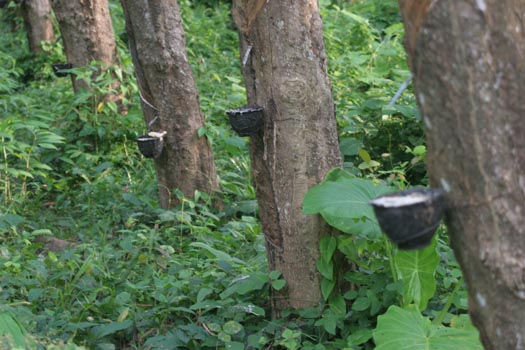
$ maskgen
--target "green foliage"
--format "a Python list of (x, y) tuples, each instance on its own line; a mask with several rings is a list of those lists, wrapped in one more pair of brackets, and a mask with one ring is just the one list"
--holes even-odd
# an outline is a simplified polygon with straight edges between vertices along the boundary
[(454, 350), (458, 349), (469, 350), (479, 350), (483, 349), (477, 331), (470, 323), (468, 316), (464, 315), (455, 319), (451, 323), (451, 327), (444, 327), (440, 325), (433, 325), (428, 318), (423, 317), (416, 308), (404, 309), (392, 305), (384, 315), (378, 317), (378, 325), (374, 333), (374, 340), (376, 343), (376, 350), (396, 350), (400, 349), (413, 350)]
[[(369, 203), (372, 198), (394, 191), (391, 186), (377, 185), (375, 180), (359, 179), (339, 169), (335, 169), (328, 173), (324, 181), (310, 190), (305, 197), (303, 204), (305, 214), (321, 214), (327, 223), (352, 236), (339, 238), (339, 244), (334, 237), (324, 237), (320, 243), (320, 256), (317, 266), (322, 278), (321, 289), (328, 306), (321, 319), (316, 324), (323, 327), (330, 334), (335, 334), (343, 319), (347, 320), (345, 300), (352, 300), (351, 310), (357, 314), (357, 321), (366, 324), (362, 317), (365, 312), (372, 316), (377, 315), (389, 307), (385, 315), (379, 316), (378, 320), (390, 320), (390, 314), (397, 310), (392, 305), (398, 303), (417, 313), (422, 333), (426, 335), (426, 326), (419, 310), (425, 310), (436, 292), (437, 282), (436, 274), (440, 261), (437, 238), (430, 246), (420, 250), (400, 251), (394, 248), (380, 232), (378, 224)], [(347, 292), (342, 296), (334, 289), (337, 284), (333, 259), (336, 249), (359, 267), (358, 271), (345, 273), (344, 279), (359, 286), (359, 289)], [(392, 337), (389, 333), (405, 332), (405, 325), (401, 322), (391, 323), (385, 322), (378, 324), (374, 332), (374, 338), (378, 349), (397, 349), (402, 343), (384, 341)], [(459, 334), (453, 329), (440, 325), (452, 304), (460, 285), (456, 285), (456, 288), (435, 320), (438, 325), (436, 329), (445, 334)], [(347, 342), (358, 347), (370, 339), (371, 329), (364, 333), (358, 333)], [(466, 328), (461, 334), (469, 338), (476, 337), (476, 333)], [(370, 264), (366, 265), (364, 256), (374, 259)], [(388, 269), (391, 276), (377, 273)], [(419, 339), (413, 342), (420, 345), (426, 343)], [(382, 260), (388, 260), (389, 265), (381, 264)], [(410, 331), (402, 336), (407, 337)], [(359, 242), (364, 239), (364, 244)]]
[(354, 174), (388, 174), (397, 179), (402, 183), (406, 181), (420, 183), (425, 181), (425, 171), (423, 162), (411, 162), (412, 156), (406, 152), (406, 147), (412, 148), (423, 144), (423, 132), (413, 94), (406, 91), (392, 107), (388, 105), (400, 85), (410, 76), (403, 45), (403, 26), (400, 19), (396, 0), (384, 1), (356, 1), (349, 5), (344, 1), (325, 1), (322, 10), (325, 32), (325, 39), (329, 61), (329, 69), (334, 89), (334, 98), (337, 106), (340, 135), (341, 151), (345, 158), (345, 169)]
[[(380, 236), (381, 232), (372, 209), (368, 202), (375, 197), (392, 192), (393, 188), (383, 185), (376, 185), (372, 182), (367, 180), (343, 175), (330, 182), (331, 178), (338, 175), (328, 174), (328, 179), (321, 184), (311, 189), (305, 197), (303, 204), (304, 214), (321, 214), (326, 221), (331, 225), (344, 232), (355, 234), (364, 235), (370, 238), (376, 238)], [(336, 168), (335, 172), (339, 173), (341, 171)]]
[(414, 303), (419, 306), (419, 310), (425, 310), (429, 299), (434, 295), (436, 288), (435, 272), (440, 261), (440, 258), (436, 248), (436, 239), (431, 245), (423, 249), (412, 251), (397, 251), (394, 257), (394, 261), (399, 279), (403, 280), (403, 296), (406, 298), (403, 303), (407, 304)]

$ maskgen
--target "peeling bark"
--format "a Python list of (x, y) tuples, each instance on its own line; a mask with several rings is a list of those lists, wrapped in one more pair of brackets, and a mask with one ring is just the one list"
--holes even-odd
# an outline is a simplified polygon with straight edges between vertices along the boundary
[(428, 145), (428, 168), (431, 182), (446, 189), (449, 208), (446, 219), (453, 247), (467, 281), (470, 312), (475, 325), (479, 328), (484, 346), (488, 350), (525, 349), (525, 125), (524, 121), (525, 107), (521, 100), (525, 92), (525, 2), (517, 0), (434, 0), (423, 16), (412, 12), (420, 0), (399, 0), (408, 34), (408, 44), (418, 101), (425, 125)]
[(55, 39), (52, 17), (51, 8), (49, 0), (23, 0), (21, 3), (21, 7), (27, 34), (30, 51), (35, 54), (41, 52), (42, 52), (42, 42), (53, 42)]
[(155, 160), (161, 206), (166, 209), (179, 203), (173, 190), (180, 189), (185, 196), (193, 198), (195, 190), (210, 193), (218, 188), (217, 175), (212, 152), (209, 142), (205, 137), (198, 137), (198, 130), (204, 126), (204, 117), (200, 110), (198, 95), (186, 52), (186, 43), (177, 1), (173, 0), (154, 1), (150, 0), (122, 0), (131, 52), (137, 77), (143, 98), (148, 102), (142, 104), (146, 123), (150, 122), (158, 113), (159, 119), (151, 126), (157, 131), (166, 131), (164, 150), (160, 158)]
[(313, 186), (321, 181), (329, 169), (342, 165), (338, 146), (335, 113), (326, 66), (327, 62), (322, 34), (322, 24), (316, 0), (276, 1), (267, 1), (254, 19), (252, 8), (243, 0), (235, 0), (233, 10), (233, 15), (240, 33), (241, 58), (251, 44), (253, 48), (243, 68), (249, 104), (257, 104), (264, 107), (264, 127), (262, 132), (251, 138), (252, 173), (260, 210), (260, 216), (266, 240), (269, 269), (281, 271), (288, 284), (283, 292), (274, 294), (272, 300), (274, 315), (278, 317), (281, 310), (286, 307), (300, 308), (318, 304), (322, 298), (320, 290), (320, 276), (316, 268), (320, 238), (333, 232), (319, 216), (306, 216), (302, 214), (302, 204), (305, 193)]

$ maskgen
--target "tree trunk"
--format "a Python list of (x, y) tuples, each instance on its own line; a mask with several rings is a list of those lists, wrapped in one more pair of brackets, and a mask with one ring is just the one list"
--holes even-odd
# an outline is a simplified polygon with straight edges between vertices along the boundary
[(210, 145), (206, 137), (198, 137), (198, 130), (204, 126), (204, 117), (200, 110), (198, 95), (186, 52), (184, 33), (177, 0), (121, 0), (124, 9), (130, 48), (142, 97), (145, 120), (148, 125), (158, 114), (159, 118), (151, 126), (157, 131), (166, 131), (164, 150), (155, 164), (159, 186), (160, 203), (163, 208), (169, 208), (178, 203), (174, 190), (179, 189), (185, 196), (193, 197), (195, 190), (210, 193), (218, 187), (217, 175)]
[[(272, 296), (273, 315), (277, 317), (284, 307), (302, 308), (318, 304), (322, 298), (320, 287), (321, 278), (315, 265), (319, 256), (319, 241), (323, 236), (331, 234), (331, 228), (318, 216), (306, 216), (302, 214), (302, 201), (308, 189), (320, 182), (330, 168), (341, 166), (334, 107), (327, 72), (327, 62), (322, 34), (322, 24), (316, 0), (257, 1), (235, 0), (233, 10), (233, 15), (240, 33), (240, 48), (249, 103), (264, 106), (264, 128), (259, 134), (252, 137), (250, 145), (253, 177), (258, 199), (263, 230), (265, 235), (269, 270), (277, 270), (282, 273), (287, 283), (286, 289)], [(251, 46), (251, 51), (245, 56)]]
[[(106, 69), (110, 66), (117, 64), (117, 59), (115, 39), (107, 0), (51, 0), (52, 7), (58, 22), (68, 62), (72, 64), (73, 68), (88, 66), (93, 61), (97, 61), (102, 63), (101, 71), (93, 73), (92, 79), (95, 79), (98, 74)], [(83, 89), (90, 89), (88, 84), (83, 80), (73, 78), (73, 87), (75, 92), (79, 92)], [(110, 93), (105, 98), (115, 102), (120, 100), (120, 95)], [(110, 87), (116, 91), (118, 88), (119, 84), (116, 80)]]
[(525, 107), (522, 100), (525, 93), (525, 2), (518, 0), (445, 0), (439, 1), (399, 0), (406, 26), (408, 50), (414, 75), (418, 101), (426, 130), (428, 146), (428, 168), (432, 183), (447, 190), (448, 209), (446, 220), (455, 253), (460, 263), (467, 282), (470, 312), (474, 322), (480, 331), (483, 343), (487, 350), (525, 349), (525, 125), (524, 121)]
[(50, 4), (48, 0), (23, 0), (21, 4), (22, 11), (27, 34), (30, 51), (35, 54), (43, 51), (42, 50), (41, 42), (51, 42), (55, 40), (55, 36), (54, 31)]

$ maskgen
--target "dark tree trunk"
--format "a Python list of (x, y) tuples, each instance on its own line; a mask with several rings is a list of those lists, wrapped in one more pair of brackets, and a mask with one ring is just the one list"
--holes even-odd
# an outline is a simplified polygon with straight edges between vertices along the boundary
[(426, 129), (428, 144), (428, 166), (432, 184), (446, 188), (449, 208), (446, 219), (453, 247), (467, 281), (470, 311), (475, 324), (479, 329), (486, 350), (525, 349), (525, 106), (522, 101), (525, 91), (525, 2), (518, 0), (444, 0), (438, 1), (400, 0), (407, 33), (408, 50), (415, 79), (417, 96)]
[(157, 131), (166, 131), (164, 151), (155, 162), (158, 180), (161, 206), (168, 209), (178, 203), (174, 190), (179, 189), (185, 196), (193, 197), (195, 190), (210, 193), (218, 187), (217, 174), (210, 145), (206, 137), (198, 137), (198, 130), (204, 126), (204, 117), (200, 110), (198, 95), (186, 52), (184, 34), (177, 0), (121, 0), (125, 14), (130, 48), (143, 100), (143, 109), (146, 123), (150, 122), (158, 113), (159, 119), (151, 126)]
[[(253, 178), (257, 193), (263, 230), (265, 234), (269, 269), (281, 271), (288, 285), (282, 293), (276, 293), (272, 299), (275, 316), (285, 307), (301, 308), (318, 304), (322, 298), (320, 290), (320, 276), (315, 265), (319, 256), (319, 242), (322, 237), (333, 232), (319, 216), (306, 216), (302, 214), (302, 202), (307, 190), (321, 181), (328, 170), (341, 165), (334, 108), (327, 71), (327, 62), (322, 33), (322, 24), (316, 0), (274, 1), (255, 1), (235, 0), (233, 14), (240, 33), (241, 58), (246, 58), (243, 69), (248, 95), (249, 104), (257, 104), (264, 107), (264, 128), (259, 134), (251, 138), (251, 154)], [(248, 56), (244, 56), (250, 45), (252, 49)]]
[(51, 8), (49, 0), (22, 0), (21, 6), (28, 39), (29, 47), (32, 53), (38, 53), (42, 51), (42, 42), (51, 42), (55, 40), (55, 37), (52, 18)]
[[(93, 73), (92, 79), (96, 78), (97, 74), (111, 66), (117, 64), (117, 59), (115, 39), (107, 0), (51, 0), (52, 8), (58, 21), (59, 26), (68, 62), (72, 64), (73, 68), (87, 66), (93, 61), (97, 61), (102, 63), (101, 71)], [(76, 93), (83, 89), (89, 89), (89, 85), (83, 80), (73, 78), (73, 87)], [(111, 93), (103, 98), (119, 103), (120, 97), (118, 94)], [(114, 90), (118, 89), (119, 84), (116, 80), (111, 86)]]

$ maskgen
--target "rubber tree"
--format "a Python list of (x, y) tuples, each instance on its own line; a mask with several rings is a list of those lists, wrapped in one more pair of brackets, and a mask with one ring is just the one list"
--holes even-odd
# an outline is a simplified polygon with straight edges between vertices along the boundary
[(35, 54), (41, 52), (42, 52), (42, 42), (53, 42), (55, 38), (51, 8), (49, 0), (23, 0), (21, 3), (21, 8), (27, 33), (29, 47), (31, 52)]
[(177, 205), (177, 197), (173, 189), (179, 189), (186, 197), (193, 197), (196, 190), (211, 194), (218, 186), (217, 174), (211, 148), (207, 137), (198, 137), (198, 130), (204, 126), (204, 117), (200, 109), (198, 95), (186, 51), (186, 42), (177, 0), (122, 0), (131, 54), (141, 94), (145, 122), (158, 132), (166, 131), (164, 150), (159, 158), (155, 160), (161, 206), (167, 208)]
[(446, 219), (452, 246), (465, 276), (469, 297), (469, 311), (475, 324), (479, 329), (485, 350), (525, 349), (525, 125), (524, 120), (525, 106), (522, 102), (525, 86), (525, 2), (518, 0), (399, 0), (404, 19), (409, 59), (415, 79), (416, 94), (426, 130), (428, 149), (428, 169), (432, 185), (445, 188), (448, 208)]
[(318, 216), (302, 215), (302, 202), (307, 190), (321, 181), (329, 169), (342, 165), (338, 142), (334, 103), (332, 98), (330, 82), (327, 73), (327, 61), (322, 33), (322, 24), (316, 0), (257, 1), (235, 0), (232, 12), (239, 31), (241, 58), (249, 104), (264, 107), (264, 128), (256, 135), (251, 137), (250, 146), (253, 179), (258, 201), (261, 222), (266, 241), (267, 257), (270, 270), (279, 270), (287, 282), (286, 288), (272, 296), (272, 305), (275, 317), (279, 317), (280, 311), (285, 307), (301, 308), (318, 304), (322, 298), (320, 287), (320, 277), (316, 265), (319, 254), (319, 242), (322, 237), (333, 233), (330, 227)]
[[(67, 59), (73, 68), (86, 67), (93, 61), (101, 63), (101, 67), (90, 78), (94, 79), (110, 67), (118, 64), (115, 39), (107, 0), (51, 0), (51, 5), (57, 19)], [(89, 84), (83, 79), (76, 79), (72, 75), (73, 87), (75, 92), (90, 88)], [(118, 103), (122, 97), (116, 92), (110, 92), (102, 98)], [(109, 87), (118, 92), (119, 84), (116, 78)]]

